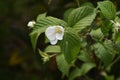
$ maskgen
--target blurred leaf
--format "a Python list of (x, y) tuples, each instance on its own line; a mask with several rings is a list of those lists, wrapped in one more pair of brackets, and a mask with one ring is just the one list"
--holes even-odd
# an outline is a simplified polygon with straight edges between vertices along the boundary
[(111, 63), (115, 56), (116, 52), (111, 41), (110, 40), (106, 40), (106, 41), (102, 43), (98, 43), (94, 44), (94, 47), (93, 45), (95, 53), (98, 58), (103, 62), (105, 66), (107, 66)]
[(9, 60), (9, 65), (12, 66), (19, 64), (23, 62), (31, 56), (25, 56), (27, 55), (22, 56), (24, 55), (20, 56), (20, 51), (17, 49), (15, 49), (12, 53), (12, 54)]
[(102, 2), (98, 2), (98, 6), (100, 9), (103, 15), (108, 19), (113, 19), (111, 20), (115, 19), (116, 15), (116, 10), (114, 4), (110, 1), (104, 1)]
[(115, 80), (113, 75), (107, 75), (106, 72), (102, 72), (101, 74), (105, 77), (105, 80)]
[(95, 30), (93, 29), (90, 33), (91, 36), (95, 39), (99, 40), (104, 37), (103, 33), (102, 33), (100, 28), (96, 29)]
[(60, 53), (61, 51), (61, 50), (60, 46), (56, 45), (55, 46), (51, 45), (49, 45), (49, 47), (48, 45), (46, 49), (45, 47), (45, 52), (48, 53)]
[(57, 64), (58, 68), (62, 73), (64, 75), (68, 76), (69, 71), (70, 67), (70, 66), (66, 61), (64, 55), (65, 54), (58, 54), (56, 57)]
[(77, 68), (71, 72), (68, 80), (75, 80), (76, 77), (79, 77), (84, 75), (90, 71), (90, 70), (96, 66), (94, 63), (85, 63), (80, 67), (82, 68)]
[[(120, 44), (120, 30), (116, 31), (118, 32), (114, 32), (113, 36), (113, 40), (114, 40), (116, 44)], [(115, 22), (120, 23), (120, 18), (118, 17), (116, 17), (115, 20)], [(118, 26), (113, 26), (114, 28)], [(120, 27), (119, 25), (118, 27)], [(114, 24), (113, 23), (113, 25), (114, 25)]]
[(104, 20), (102, 26), (101, 25), (101, 30), (104, 35), (105, 36), (109, 36), (109, 33), (112, 28), (113, 28), (111, 24), (108, 20)]
[(80, 50), (80, 55), (78, 57), (79, 60), (86, 62), (92, 62), (92, 60), (90, 56), (86, 51), (82, 50)]
[(61, 44), (61, 48), (64, 54), (65, 58), (68, 63), (70, 63), (76, 59), (77, 57), (78, 52), (79, 54), (80, 46), (80, 40), (75, 31), (71, 28), (67, 28), (65, 34), (64, 32), (64, 36), (63, 41), (62, 39), (60, 46)]

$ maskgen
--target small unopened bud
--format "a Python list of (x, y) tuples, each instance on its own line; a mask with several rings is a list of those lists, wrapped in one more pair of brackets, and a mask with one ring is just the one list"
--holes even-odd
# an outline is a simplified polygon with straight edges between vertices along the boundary
[(34, 27), (35, 21), (29, 21), (27, 25), (27, 26), (31, 28)]

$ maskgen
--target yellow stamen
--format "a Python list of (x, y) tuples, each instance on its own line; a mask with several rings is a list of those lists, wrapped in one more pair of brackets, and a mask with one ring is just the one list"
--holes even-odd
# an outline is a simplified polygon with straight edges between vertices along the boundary
[(61, 28), (57, 27), (55, 30), (55, 32), (61, 34), (62, 32)]

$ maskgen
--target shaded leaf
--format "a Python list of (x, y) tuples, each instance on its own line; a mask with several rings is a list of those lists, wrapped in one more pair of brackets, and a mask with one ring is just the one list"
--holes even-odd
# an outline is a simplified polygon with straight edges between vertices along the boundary
[(58, 68), (62, 73), (64, 75), (68, 76), (69, 71), (70, 67), (70, 66), (66, 61), (64, 55), (65, 54), (58, 54), (56, 57), (57, 64)]
[(73, 29), (69, 28), (65, 30), (67, 31), (65, 32), (64, 37), (60, 44), (61, 46), (61, 48), (64, 54), (65, 58), (68, 63), (70, 63), (76, 59), (77, 57), (78, 52), (79, 54), (80, 44), (80, 40), (76, 33)]
[(102, 2), (98, 2), (98, 6), (100, 9), (103, 15), (108, 19), (114, 19), (116, 16), (116, 10), (114, 4), (110, 1), (104, 1)]
[(93, 30), (90, 32), (90, 35), (95, 39), (99, 40), (104, 37), (103, 33), (102, 33), (100, 28)]
[(114, 49), (112, 42), (109, 40), (107, 40), (103, 43), (97, 43), (93, 46), (94, 48), (95, 53), (98, 58), (103, 62), (105, 66), (108, 66), (112, 61), (115, 56), (116, 52)]
[(68, 18), (70, 13), (71, 13), (72, 10), (74, 10), (74, 8), (69, 8), (71, 9), (66, 10), (63, 17), (66, 22), (68, 22)]
[(46, 13), (42, 13), (44, 14), (39, 14), (37, 17), (36, 21), (40, 21), (42, 19), (46, 17)]
[(92, 62), (92, 60), (90, 56), (86, 51), (82, 50), (80, 50), (80, 55), (78, 57), (79, 60), (86, 62)]
[(80, 67), (82, 68), (77, 68), (71, 72), (71, 73), (68, 80), (75, 80), (76, 77), (79, 77), (84, 75), (90, 71), (90, 70), (96, 66), (94, 63), (85, 63)]

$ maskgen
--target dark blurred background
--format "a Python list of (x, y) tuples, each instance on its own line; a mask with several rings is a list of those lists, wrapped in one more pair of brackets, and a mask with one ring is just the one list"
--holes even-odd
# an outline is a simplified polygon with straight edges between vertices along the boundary
[[(55, 61), (55, 58), (52, 58), (51, 61), (44, 64), (43, 63), (41, 59), (41, 57), (38, 53), (34, 53), (30, 42), (30, 38), (29, 36), (30, 30), (27, 26), (27, 23), (32, 20), (35, 20), (38, 14), (42, 13), (47, 12), (47, 16), (48, 15), (63, 19), (62, 18), (64, 17), (62, 17), (65, 10), (71, 7), (77, 7), (77, 0), (0, 0), (0, 80), (62, 80), (62, 75), (58, 69), (57, 69)], [(96, 2), (101, 0), (79, 0), (80, 4), (87, 2), (92, 2), (96, 7)], [(114, 4), (116, 4), (117, 9), (119, 9), (120, 7), (119, 8), (120, 5), (118, 5), (120, 2), (119, 0), (113, 0)], [(39, 42), (41, 45), (40, 49), (46, 47)], [(43, 39), (39, 40), (42, 41), (42, 40)]]

